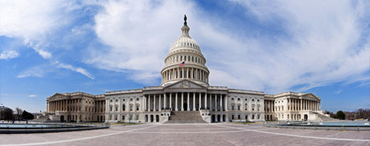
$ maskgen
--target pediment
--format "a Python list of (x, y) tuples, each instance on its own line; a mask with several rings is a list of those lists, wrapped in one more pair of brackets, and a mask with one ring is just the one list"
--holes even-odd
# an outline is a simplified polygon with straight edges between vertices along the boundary
[(189, 80), (182, 80), (180, 81), (179, 81), (170, 85), (166, 86), (165, 89), (180, 89), (178, 88), (182, 89), (186, 88), (191, 89), (203, 89), (207, 88), (201, 85), (196, 83)]
[(304, 98), (314, 100), (320, 100), (320, 98), (315, 95), (311, 93), (306, 93), (308, 94), (304, 95)]

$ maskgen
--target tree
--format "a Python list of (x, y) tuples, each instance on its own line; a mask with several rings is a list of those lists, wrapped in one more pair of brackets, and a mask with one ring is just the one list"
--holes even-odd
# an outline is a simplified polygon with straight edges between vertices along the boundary
[(5, 108), (7, 109), (4, 109), (4, 119), (7, 120), (13, 120), (14, 119), (13, 114), (13, 110), (9, 108)]
[(22, 114), (22, 119), (27, 119), (25, 120), (34, 119), (34, 115), (30, 113), (25, 110), (24, 110)]
[(337, 118), (340, 119), (345, 119), (346, 116), (344, 112), (340, 110), (339, 110), (336, 115)]
[(18, 120), (22, 119), (21, 118), (21, 117), (23, 110), (18, 107), (16, 109), (16, 117), (14, 117)]

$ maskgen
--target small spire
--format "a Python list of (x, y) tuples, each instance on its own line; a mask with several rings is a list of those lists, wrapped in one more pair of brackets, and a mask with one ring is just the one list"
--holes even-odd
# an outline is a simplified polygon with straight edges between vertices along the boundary
[(184, 26), (181, 28), (182, 32), (182, 36), (191, 38), (189, 35), (189, 31), (190, 29), (187, 25), (187, 18), (185, 13), (184, 18)]
[(185, 13), (184, 18), (184, 25), (188, 26), (187, 25), (187, 18)]

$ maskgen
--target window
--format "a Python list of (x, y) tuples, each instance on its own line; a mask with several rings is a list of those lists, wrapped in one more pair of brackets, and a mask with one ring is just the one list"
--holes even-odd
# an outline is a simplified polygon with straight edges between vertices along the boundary
[(231, 98), (231, 100), (234, 100), (234, 98)]
[(133, 105), (131, 103), (130, 107), (130, 111), (133, 111)]
[(244, 100), (247, 101), (247, 99)]
[(125, 99), (121, 100), (124, 101), (125, 101)]
[(259, 99), (257, 99), (257, 102), (259, 102)]
[(125, 111), (125, 104), (122, 105), (122, 110)]
[(139, 101), (139, 98), (135, 99), (138, 101)]
[(252, 119), (254, 119), (254, 115), (252, 115)]
[(254, 102), (254, 99), (252, 99), (252, 102)]
[(130, 101), (133, 101), (132, 97), (131, 99), (130, 97)]
[(240, 110), (240, 105), (238, 105), (238, 110)]
[(118, 102), (118, 99), (116, 99), (116, 102)]
[(238, 101), (240, 101), (240, 98), (238, 98)]
[(249, 105), (245, 104), (245, 110), (248, 110), (248, 106)]
[(139, 104), (136, 105), (136, 109), (138, 112), (139, 108)]
[(112, 100), (109, 101), (112, 102)]
[(115, 111), (118, 111), (118, 106), (116, 105), (115, 107)]
[(110, 111), (112, 111), (112, 106), (110, 106)]

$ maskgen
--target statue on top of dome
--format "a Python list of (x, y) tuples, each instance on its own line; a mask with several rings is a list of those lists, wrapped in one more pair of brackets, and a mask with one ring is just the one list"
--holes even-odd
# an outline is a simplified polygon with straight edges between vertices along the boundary
[(184, 18), (184, 25), (188, 26), (187, 25), (187, 18), (185, 13)]

